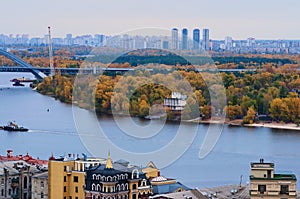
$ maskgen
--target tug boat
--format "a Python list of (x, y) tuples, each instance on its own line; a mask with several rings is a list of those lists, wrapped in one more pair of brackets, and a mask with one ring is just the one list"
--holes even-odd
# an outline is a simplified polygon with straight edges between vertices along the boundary
[(28, 131), (28, 129), (17, 125), (16, 123), (12, 122), (7, 122), (9, 123), (5, 126), (2, 126), (0, 129), (2, 129), (8, 131), (20, 132), (24, 132)]

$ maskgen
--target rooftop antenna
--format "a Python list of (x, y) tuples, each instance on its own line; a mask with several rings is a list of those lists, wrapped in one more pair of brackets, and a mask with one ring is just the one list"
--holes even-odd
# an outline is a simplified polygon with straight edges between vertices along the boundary
[(49, 39), (49, 51), (50, 67), (50, 75), (52, 78), (55, 74), (55, 71), (53, 61), (53, 52), (52, 45), (51, 32), (51, 28), (52, 27), (48, 26), (48, 31), (49, 35), (48, 33)]

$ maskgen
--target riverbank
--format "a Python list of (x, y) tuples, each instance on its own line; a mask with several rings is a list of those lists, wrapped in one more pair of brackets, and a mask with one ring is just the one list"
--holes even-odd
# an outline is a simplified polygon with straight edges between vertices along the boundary
[(275, 122), (267, 123), (261, 122), (250, 124), (242, 124), (242, 120), (234, 120), (232, 121), (227, 121), (226, 124), (228, 124), (230, 126), (236, 126), (251, 127), (255, 127), (253, 128), (259, 127), (270, 128), (274, 129), (287, 130), (295, 130), (299, 131), (300, 130), (300, 126), (296, 125), (298, 124), (290, 123), (281, 123)]

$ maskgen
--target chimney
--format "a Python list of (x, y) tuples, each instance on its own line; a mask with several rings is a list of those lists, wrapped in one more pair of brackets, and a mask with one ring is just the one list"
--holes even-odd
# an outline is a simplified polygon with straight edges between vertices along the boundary
[(10, 158), (13, 156), (13, 150), (7, 150), (7, 157)]

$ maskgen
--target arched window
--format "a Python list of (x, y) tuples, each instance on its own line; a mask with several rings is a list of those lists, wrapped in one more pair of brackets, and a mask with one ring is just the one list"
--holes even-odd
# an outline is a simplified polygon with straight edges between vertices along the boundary
[(101, 180), (101, 176), (100, 173), (97, 177), (97, 180)]
[(144, 178), (141, 183), (141, 186), (147, 186), (147, 182)]
[(107, 179), (107, 181), (112, 181), (112, 177), (110, 176), (108, 176)]
[(120, 191), (120, 185), (118, 184), (116, 188), (117, 191)]
[(25, 176), (24, 179), (24, 184), (23, 182), (24, 188), (25, 190), (27, 187), (27, 176)]
[(101, 191), (101, 185), (99, 184), (97, 184), (97, 191)]
[(121, 186), (121, 189), (122, 191), (125, 190), (124, 185), (123, 183)]
[(125, 174), (125, 179), (129, 178), (128, 177), (128, 174)]
[(93, 195), (92, 198), (95, 199), (96, 199), (95, 195)]
[(93, 180), (97, 179), (96, 178), (96, 174), (93, 174), (92, 177)]
[(134, 169), (132, 172), (132, 176), (131, 177), (132, 179), (139, 178), (139, 173), (138, 169)]
[(93, 182), (92, 187), (92, 191), (95, 191), (96, 190), (96, 186)]
[(137, 184), (133, 184), (132, 187), (133, 190), (135, 190), (137, 186), (135, 185)]
[(125, 184), (125, 190), (128, 190), (128, 184)]

